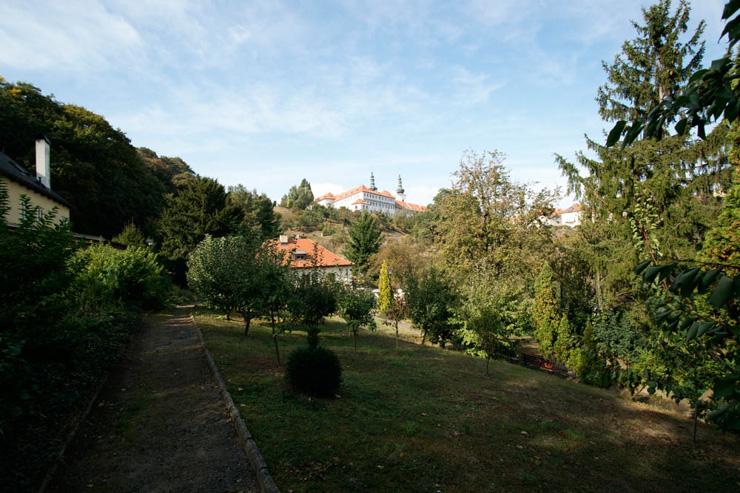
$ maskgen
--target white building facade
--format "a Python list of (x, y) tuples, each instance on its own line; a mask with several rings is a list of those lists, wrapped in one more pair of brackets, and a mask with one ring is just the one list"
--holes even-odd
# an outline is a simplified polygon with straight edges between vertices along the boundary
[(393, 215), (400, 213), (412, 213), (425, 211), (426, 207), (406, 202), (400, 176), (397, 190), (398, 198), (388, 191), (380, 191), (375, 187), (373, 175), (371, 173), (371, 183), (370, 187), (362, 185), (338, 194), (328, 193), (317, 198), (315, 202), (320, 205), (327, 207), (340, 208), (344, 207), (352, 211), (363, 211)]

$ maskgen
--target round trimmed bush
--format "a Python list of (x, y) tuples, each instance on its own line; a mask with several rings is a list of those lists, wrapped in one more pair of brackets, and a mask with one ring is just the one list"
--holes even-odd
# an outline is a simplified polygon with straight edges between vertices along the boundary
[(339, 388), (341, 381), (341, 366), (338, 358), (333, 351), (320, 347), (301, 347), (290, 353), (286, 365), (286, 379), (289, 385), (296, 391), (319, 397), (333, 397)]

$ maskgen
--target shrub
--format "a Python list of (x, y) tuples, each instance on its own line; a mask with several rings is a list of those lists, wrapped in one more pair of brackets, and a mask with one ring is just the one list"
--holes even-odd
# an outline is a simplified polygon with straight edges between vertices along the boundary
[(289, 355), (286, 367), (286, 381), (296, 391), (319, 397), (332, 397), (337, 391), (341, 383), (341, 366), (338, 358), (333, 351), (320, 347), (303, 347), (295, 350)]
[(135, 304), (145, 308), (160, 308), (167, 298), (169, 285), (155, 254), (145, 248), (135, 247), (119, 250), (106, 245), (97, 245), (77, 251), (72, 260), (73, 267), (77, 272), (74, 284), (84, 308), (93, 311), (103, 303)]

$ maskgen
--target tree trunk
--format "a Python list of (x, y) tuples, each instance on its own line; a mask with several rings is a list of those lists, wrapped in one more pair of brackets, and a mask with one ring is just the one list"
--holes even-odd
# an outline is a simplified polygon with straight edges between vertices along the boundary
[(273, 315), (271, 315), (271, 321), (272, 335), (275, 336), (276, 332), (275, 325), (276, 327), (276, 323), (275, 316)]
[(354, 351), (355, 353), (357, 350), (357, 330), (353, 330)]
[(226, 316), (226, 320), (229, 321), (231, 320), (230, 313), (230, 311), (227, 311), (225, 315)]
[(426, 330), (422, 330), (422, 339), (421, 344), (424, 345), (426, 340), (427, 331)]
[(486, 375), (489, 376), (490, 372), (489, 374), (490, 357), (487, 356), (486, 359)]
[(281, 366), (279, 347), (278, 341), (277, 334), (273, 334), (273, 337), (276, 354), (278, 366)]
[(396, 351), (398, 351), (399, 347), (399, 323), (397, 319), (395, 322), (396, 347)]
[(244, 322), (245, 322), (244, 335), (245, 337), (248, 336), (249, 331), (251, 323), (251, 317), (245, 314), (243, 314)]

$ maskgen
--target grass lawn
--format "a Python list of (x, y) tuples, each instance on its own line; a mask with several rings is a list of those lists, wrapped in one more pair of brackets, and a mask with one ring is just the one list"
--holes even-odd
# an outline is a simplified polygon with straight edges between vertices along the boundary
[[(322, 328), (321, 344), (337, 352), (343, 366), (343, 385), (338, 399), (318, 400), (293, 395), (283, 384), (283, 370), (277, 366), (269, 327), (256, 324), (245, 339), (239, 321), (228, 322), (204, 313), (195, 317), (234, 399), (282, 491), (424, 491), (428, 492), (521, 491), (740, 491), (740, 439), (701, 425), (697, 449), (691, 447), (691, 422), (671, 412), (622, 399), (609, 392), (503, 362), (491, 363), (491, 376), (485, 376), (485, 362), (465, 355), (403, 341), (397, 352), (390, 328), (360, 335), (357, 354), (352, 351), (352, 339), (341, 322), (332, 319)], [(305, 344), (305, 333), (298, 331), (280, 337), (283, 362), (291, 349)]]

